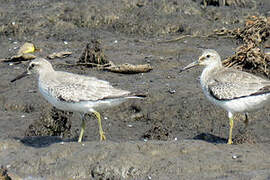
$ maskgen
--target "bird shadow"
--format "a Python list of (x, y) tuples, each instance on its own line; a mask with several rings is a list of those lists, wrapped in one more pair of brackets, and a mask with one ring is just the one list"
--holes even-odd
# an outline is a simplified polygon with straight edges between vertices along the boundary
[(208, 133), (202, 133), (200, 134), (199, 134), (192, 138), (192, 139), (197, 140), (201, 140), (211, 143), (222, 144), (227, 143), (227, 139), (219, 137), (215, 135)]
[(27, 146), (38, 148), (42, 148), (47, 147), (51, 145), (56, 143), (67, 142), (75, 142), (77, 141), (76, 138), (66, 139), (65, 140), (60, 137), (56, 136), (29, 136), (21, 138), (15, 137), (14, 139), (19, 141), (23, 144)]

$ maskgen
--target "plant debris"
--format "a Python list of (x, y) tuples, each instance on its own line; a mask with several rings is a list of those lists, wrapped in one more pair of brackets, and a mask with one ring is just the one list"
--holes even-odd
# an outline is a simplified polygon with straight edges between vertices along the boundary
[(263, 42), (266, 41), (270, 34), (270, 17), (267, 17), (269, 18), (263, 16), (259, 17), (255, 16), (249, 16), (246, 21), (245, 26), (242, 28), (238, 28), (231, 30), (226, 29), (224, 28), (220, 30), (215, 30), (215, 34), (220, 35), (230, 35), (238, 39), (242, 39), (245, 44), (251, 43), (255, 43), (253, 44), (258, 45)]
[(113, 62), (108, 60), (104, 53), (100, 43), (98, 40), (91, 40), (91, 42), (87, 44), (81, 56), (78, 61), (74, 64), (63, 64), (61, 65), (76, 66), (97, 67), (98, 69), (103, 70), (111, 71), (111, 72), (128, 74), (141, 73), (148, 72), (153, 69), (149, 64), (145, 64), (137, 65), (129, 64), (127, 63), (119, 65), (115, 65)]
[(84, 64), (88, 66), (92, 66), (92, 64), (95, 64), (102, 65), (111, 63), (107, 60), (107, 58), (104, 53), (100, 43), (98, 40), (91, 40), (91, 42), (86, 45), (85, 49), (84, 49), (82, 54), (77, 63), (82, 64)]
[(139, 73), (148, 72), (152, 70), (153, 68), (148, 64), (135, 65), (126, 63), (125, 64), (117, 65), (106, 67), (105, 67), (102, 69), (108, 70), (112, 72), (123, 73), (128, 74)]
[(267, 41), (270, 35), (270, 17), (267, 18), (263, 16), (259, 17), (255, 16), (251, 16), (247, 18), (247, 19), (245, 24), (243, 28), (239, 28), (232, 30), (223, 29), (221, 30), (216, 30), (215, 33), (219, 35), (228, 35), (240, 40), (243, 41), (243, 45), (239, 46), (236, 50), (236, 53), (230, 57), (229, 57), (223, 61), (224, 66), (228, 67), (235, 66), (250, 72), (255, 73), (263, 74), (269, 78), (270, 76), (270, 58), (268, 54), (264, 52), (264, 48), (262, 51), (263, 43)]

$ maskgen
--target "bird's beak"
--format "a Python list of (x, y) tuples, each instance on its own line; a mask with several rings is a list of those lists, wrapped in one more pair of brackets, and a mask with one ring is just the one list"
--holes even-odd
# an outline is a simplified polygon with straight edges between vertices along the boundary
[(180, 73), (191, 68), (199, 65), (199, 63), (200, 62), (196, 61), (191, 63), (185, 67), (181, 69), (180, 68)]
[(10, 81), (10, 82), (14, 82), (26, 76), (30, 75), (31, 74), (27, 71), (25, 71), (25, 72), (20, 75), (19, 75), (15, 78)]

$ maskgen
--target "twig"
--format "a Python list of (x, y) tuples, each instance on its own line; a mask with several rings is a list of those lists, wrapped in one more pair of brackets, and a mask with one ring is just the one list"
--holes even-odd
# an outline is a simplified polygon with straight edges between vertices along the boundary
[(101, 65), (100, 64), (90, 63), (77, 63), (75, 64), (61, 63), (56, 64), (58, 65), (73, 66), (87, 66), (102, 67), (107, 67), (112, 65), (109, 63)]
[[(177, 37), (173, 39), (166, 40), (154, 41), (138, 40), (139, 42), (148, 43), (167, 43), (174, 42), (178, 41), (187, 37), (196, 38), (194, 37), (207, 38), (217, 36), (223, 36), (227, 34), (227, 33), (222, 34), (214, 33), (210, 33), (212, 34), (204, 35), (184, 35)], [(227, 35), (226, 38), (235, 38), (235, 35), (230, 35), (232, 36)]]

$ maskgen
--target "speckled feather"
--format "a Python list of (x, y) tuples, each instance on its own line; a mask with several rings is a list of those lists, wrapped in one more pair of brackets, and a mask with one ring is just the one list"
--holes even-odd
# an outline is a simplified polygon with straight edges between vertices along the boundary
[(57, 98), (62, 101), (71, 102), (90, 101), (94, 101), (112, 98), (115, 98), (127, 96), (131, 93), (128, 91), (117, 89), (111, 86), (109, 82), (97, 79), (98, 78), (74, 74), (66, 72), (59, 71), (55, 71), (52, 73), (57, 73), (57, 76), (52, 75), (48, 76), (42, 74), (39, 79), (39, 84), (44, 90), (48, 92), (48, 94)]
[(242, 71), (234, 70), (236, 69), (222, 68), (224, 69), (219, 69), (215, 72), (213, 72), (212, 76), (209, 76), (209, 80), (208, 78), (205, 84), (206, 84), (211, 95), (215, 98), (219, 100), (229, 100), (236, 99), (249, 96), (262, 94), (270, 92), (270, 81), (264, 79), (254, 75)]

